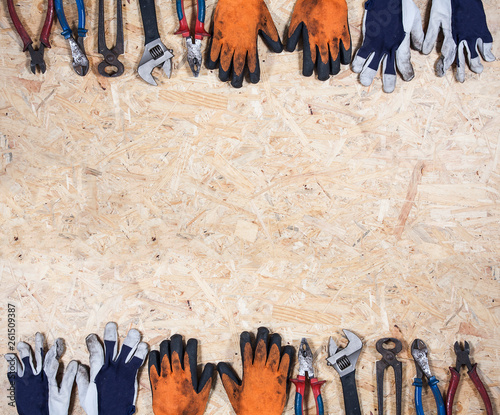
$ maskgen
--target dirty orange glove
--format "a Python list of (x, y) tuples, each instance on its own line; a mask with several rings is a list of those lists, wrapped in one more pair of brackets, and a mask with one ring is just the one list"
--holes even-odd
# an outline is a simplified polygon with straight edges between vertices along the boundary
[(206, 64), (209, 69), (215, 69), (218, 63), (220, 81), (228, 81), (232, 71), (231, 86), (238, 88), (242, 86), (245, 66), (248, 68), (250, 82), (257, 83), (260, 79), (260, 71), (257, 47), (257, 34), (261, 35), (269, 47), (275, 52), (280, 53), (283, 48), (280, 38), (268, 9), (263, 0), (219, 0), (215, 10), (213, 22), (213, 32), (209, 42), (208, 55)]
[(290, 363), (294, 350), (291, 346), (286, 346), (281, 355), (281, 337), (277, 334), (272, 334), (268, 343), (269, 331), (265, 328), (259, 328), (256, 341), (256, 347), (254, 352), (249, 332), (243, 332), (240, 337), (240, 342), (243, 370), (242, 382), (227, 363), (219, 363), (217, 368), (232, 406), (237, 415), (281, 415), (285, 405)]
[(188, 340), (185, 352), (181, 335), (173, 335), (170, 341), (164, 340), (160, 345), (160, 351), (151, 351), (149, 355), (149, 375), (153, 398), (153, 411), (155, 415), (200, 415), (204, 413), (212, 383), (214, 365), (209, 363), (205, 365), (205, 368), (198, 381), (197, 368), (197, 339)]
[(302, 33), (303, 43), (303, 76), (311, 76), (315, 65), (319, 80), (328, 80), (330, 75), (334, 75), (340, 72), (340, 64), (349, 64), (351, 60), (351, 40), (348, 23), (348, 10), (346, 0), (297, 0), (294, 9), (288, 33), (289, 37), (286, 46), (286, 51), (293, 52)]

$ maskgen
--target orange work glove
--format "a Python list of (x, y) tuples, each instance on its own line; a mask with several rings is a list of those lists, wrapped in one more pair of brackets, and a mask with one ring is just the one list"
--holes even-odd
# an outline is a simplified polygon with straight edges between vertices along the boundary
[(207, 403), (213, 379), (214, 365), (207, 363), (199, 380), (197, 372), (197, 339), (188, 340), (185, 352), (181, 335), (175, 334), (171, 339), (162, 341), (160, 345), (160, 351), (151, 351), (149, 355), (149, 375), (152, 391), (153, 409), (154, 415), (200, 415), (204, 413)]
[(208, 56), (206, 64), (209, 69), (215, 69), (218, 63), (220, 81), (228, 81), (232, 70), (231, 86), (238, 88), (242, 86), (245, 66), (248, 67), (250, 82), (257, 83), (260, 79), (260, 71), (257, 47), (257, 34), (261, 35), (267, 44), (274, 52), (279, 53), (284, 49), (269, 11), (263, 0), (219, 0), (214, 13), (212, 36), (209, 41)]
[(348, 65), (351, 60), (351, 40), (348, 23), (348, 10), (346, 0), (297, 0), (294, 9), (288, 32), (289, 37), (286, 46), (286, 51), (293, 52), (299, 40), (301, 33), (303, 40), (303, 76), (311, 76), (315, 65), (319, 80), (328, 80), (330, 75), (336, 75), (340, 70), (340, 63)]
[(240, 342), (243, 370), (242, 382), (227, 363), (219, 363), (217, 368), (232, 406), (237, 415), (281, 415), (285, 406), (290, 363), (294, 350), (291, 346), (286, 346), (281, 354), (281, 337), (277, 334), (273, 334), (268, 342), (269, 332), (266, 328), (259, 328), (256, 341), (256, 347), (254, 352), (249, 332), (243, 332), (240, 337)]

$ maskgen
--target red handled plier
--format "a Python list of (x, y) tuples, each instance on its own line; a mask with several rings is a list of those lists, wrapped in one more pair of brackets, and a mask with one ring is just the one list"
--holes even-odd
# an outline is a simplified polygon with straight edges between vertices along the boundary
[(457, 388), (461, 377), (460, 370), (462, 366), (466, 366), (468, 369), (468, 374), (479, 393), (485, 405), (487, 415), (493, 415), (492, 403), (484, 386), (477, 372), (477, 364), (472, 364), (469, 357), (470, 351), (470, 347), (467, 341), (465, 341), (463, 350), (460, 342), (455, 342), (454, 349), (457, 357), (456, 364), (456, 368), (450, 366), (451, 380), (449, 384), (446, 402), (446, 411), (447, 415), (452, 415), (453, 403)]
[(306, 372), (308, 377), (315, 400), (318, 415), (324, 415), (324, 407), (321, 392), (321, 386), (327, 381), (320, 381), (314, 376), (313, 361), (313, 355), (306, 339), (302, 338), (298, 352), (299, 370), (299, 374), (296, 379), (291, 379), (291, 382), (296, 386), (295, 405), (295, 415), (303, 415), (303, 404), (306, 382)]
[(33, 74), (35, 74), (37, 65), (42, 74), (46, 72), (46, 65), (44, 61), (44, 51), (45, 47), (50, 48), (51, 46), (49, 41), (50, 33), (55, 13), (54, 4), (54, 0), (48, 0), (46, 16), (40, 37), (40, 43), (39, 47), (35, 49), (33, 46), (33, 42), (21, 22), (16, 12), (13, 0), (7, 0), (9, 13), (17, 32), (18, 32), (23, 42), (23, 51), (28, 50), (31, 58), (30, 67)]
[(200, 71), (202, 62), (201, 45), (203, 37), (211, 36), (205, 31), (204, 26), (205, 15), (206, 11), (205, 0), (198, 0), (197, 5), (197, 16), (194, 37), (194, 43), (188, 26), (186, 16), (184, 10), (184, 5), (183, 0), (176, 0), (176, 6), (179, 23), (179, 28), (174, 34), (181, 34), (185, 40), (187, 48), (188, 62), (194, 76), (197, 77)]

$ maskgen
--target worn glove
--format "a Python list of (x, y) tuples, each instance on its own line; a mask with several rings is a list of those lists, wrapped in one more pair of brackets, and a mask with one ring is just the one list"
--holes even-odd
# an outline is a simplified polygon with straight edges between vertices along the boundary
[(228, 81), (231, 74), (231, 86), (238, 88), (242, 86), (245, 66), (248, 68), (250, 82), (257, 83), (260, 79), (260, 71), (257, 47), (257, 34), (261, 35), (269, 47), (276, 53), (280, 53), (283, 49), (280, 38), (268, 9), (263, 0), (219, 0), (215, 10), (213, 22), (213, 32), (209, 41), (208, 56), (206, 64), (209, 69), (215, 69), (218, 63), (220, 81)]
[(365, 12), (363, 22), (363, 43), (352, 63), (352, 70), (360, 75), (360, 81), (363, 86), (370, 86), (382, 62), (383, 91), (389, 93), (394, 91), (396, 82), (396, 65), (404, 81), (410, 81), (414, 76), (414, 71), (410, 60), (411, 56), (410, 49), (410, 33), (414, 48), (421, 49), (424, 36), (421, 21), (420, 12), (412, 0), (367, 0), (365, 4)]
[(297, 0), (293, 12), (290, 26), (288, 31), (289, 37), (286, 46), (287, 51), (293, 52), (302, 34), (303, 41), (303, 76), (311, 76), (315, 65), (319, 80), (328, 80), (330, 75), (336, 75), (340, 70), (340, 64), (349, 64), (351, 59), (351, 40), (348, 23), (348, 8), (345, 0)]
[(59, 367), (59, 360), (64, 351), (64, 344), (62, 339), (57, 339), (44, 358), (44, 336), (40, 333), (35, 334), (35, 355), (36, 367), (34, 366), (32, 352), (30, 346), (24, 342), (19, 342), (17, 346), (22, 363), (22, 365), (15, 354), (7, 353), (5, 357), (9, 364), (9, 370), (8, 377), (11, 384), (15, 389), (15, 398), (17, 409), (19, 415), (67, 415), (73, 386), (78, 366), (77, 361), (71, 361), (68, 365), (59, 388), (56, 378)]
[(90, 377), (86, 367), (79, 365), (76, 381), (78, 386), (80, 402), (87, 415), (130, 415), (135, 413), (135, 405), (137, 394), (137, 372), (144, 362), (149, 348), (146, 343), (140, 341), (141, 335), (136, 329), (130, 329), (118, 355), (118, 339), (117, 326), (111, 322), (106, 325), (104, 333), (104, 351), (96, 334), (91, 334), (85, 338), (90, 355)]
[(181, 335), (175, 334), (170, 340), (164, 340), (160, 345), (160, 351), (151, 351), (149, 355), (149, 376), (151, 384), (153, 399), (153, 411), (155, 415), (202, 415), (206, 407), (213, 379), (214, 365), (210, 363), (206, 364), (199, 381), (197, 371), (197, 339), (189, 339), (185, 351)]
[(259, 328), (257, 335), (255, 353), (252, 347), (252, 341), (248, 332), (243, 332), (240, 337), (240, 343), (243, 371), (242, 382), (227, 363), (219, 363), (217, 368), (223, 384), (232, 406), (237, 415), (281, 415), (286, 402), (287, 380), (289, 375), (290, 363), (294, 350), (291, 346), (285, 346), (282, 355), (281, 344), (281, 337), (277, 334), (271, 335), (269, 340), (269, 331), (265, 328)]
[(478, 52), (480, 52), (484, 60), (489, 62), (494, 61), (495, 57), (492, 52), (492, 37), (487, 26), (485, 14), (481, 0), (433, 0), (429, 23), (422, 49), (423, 54), (429, 54), (434, 47), (440, 27), (443, 31), (444, 39), (441, 51), (441, 56), (436, 65), (436, 72), (438, 76), (443, 76), (455, 60), (457, 65), (456, 78), (460, 83), (465, 81), (465, 55), (463, 51), (467, 50), (467, 56), (470, 69), (476, 73), (481, 73), (483, 69)]

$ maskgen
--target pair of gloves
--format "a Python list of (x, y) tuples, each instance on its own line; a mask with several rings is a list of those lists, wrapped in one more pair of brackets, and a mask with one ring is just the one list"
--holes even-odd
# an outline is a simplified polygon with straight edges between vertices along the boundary
[(16, 355), (10, 353), (5, 355), (9, 365), (8, 378), (15, 390), (15, 400), (19, 415), (67, 415), (75, 378), (77, 383), (80, 402), (87, 415), (132, 415), (135, 411), (135, 402), (137, 394), (137, 372), (144, 362), (148, 352), (148, 345), (140, 340), (140, 333), (133, 328), (129, 332), (118, 354), (118, 328), (115, 323), (107, 323), (104, 333), (104, 350), (96, 334), (91, 334), (85, 339), (90, 353), (90, 372), (76, 361), (70, 361), (59, 386), (56, 378), (60, 364), (59, 360), (64, 351), (64, 342), (59, 337), (45, 355), (44, 350), (45, 338), (40, 332), (35, 334), (34, 362), (30, 346), (24, 342), (19, 342), (17, 346), (21, 362)]
[[(381, 64), (383, 75), (383, 88), (385, 92), (393, 92), (396, 81), (396, 67), (405, 81), (409, 81), (415, 76), (410, 59), (410, 36), (415, 48), (427, 54), (433, 50), (440, 27), (444, 34), (444, 42), (436, 69), (438, 76), (443, 76), (455, 60), (457, 65), (456, 78), (462, 83), (465, 78), (465, 51), (471, 70), (480, 74), (483, 69), (479, 56), (479, 52), (487, 62), (496, 59), (492, 53), (492, 37), (487, 27), (486, 18), (481, 0), (433, 0), (428, 30), (425, 36), (422, 27), (420, 13), (413, 0), (366, 0), (362, 27), (363, 42), (352, 63), (353, 72), (360, 73), (360, 82), (367, 87), (371, 84)], [(260, 78), (260, 73), (257, 48), (257, 34), (261, 35), (273, 52), (280, 53), (283, 48), (279, 35), (264, 0), (219, 0), (214, 14), (213, 33), (209, 46), (207, 65), (209, 69), (219, 68), (219, 78), (223, 81), (231, 80), (233, 87), (241, 87), (246, 66), (248, 70), (250, 82), (257, 83)], [(303, 75), (311, 76), (315, 66), (320, 80), (325, 80), (339, 72), (341, 64), (349, 64), (351, 59), (351, 39), (349, 31), (347, 4), (345, 0), (296, 0), (288, 33), (287, 50), (294, 51), (299, 39), (303, 38)]]
[[(35, 342), (35, 363), (28, 343), (20, 342), (18, 348), (22, 365), (14, 354), (5, 355), (11, 369), (8, 376), (15, 389), (15, 399), (19, 415), (67, 415), (75, 377), (78, 386), (80, 402), (87, 415), (130, 415), (134, 413), (137, 393), (137, 372), (144, 362), (148, 348), (146, 343), (140, 342), (140, 333), (134, 329), (130, 330), (118, 354), (117, 349), (117, 329), (115, 323), (107, 323), (104, 334), (104, 350), (95, 334), (89, 335), (86, 340), (90, 356), (90, 376), (85, 367), (74, 361), (69, 363), (59, 386), (56, 377), (64, 347), (62, 339), (58, 339), (44, 357), (44, 336), (37, 332)], [(281, 337), (277, 334), (270, 335), (266, 328), (259, 328), (254, 349), (250, 333), (244, 332), (239, 336), (243, 368), (243, 376), (241, 381), (227, 363), (219, 363), (217, 369), (236, 415), (278, 415), (282, 413), (286, 402), (287, 382), (293, 350), (291, 346), (281, 347)], [(152, 392), (154, 415), (202, 415), (205, 410), (213, 380), (214, 364), (208, 363), (199, 377), (197, 367), (197, 340), (190, 338), (185, 348), (181, 335), (174, 335), (171, 339), (161, 342), (159, 351), (151, 351), (149, 355), (149, 376)]]

